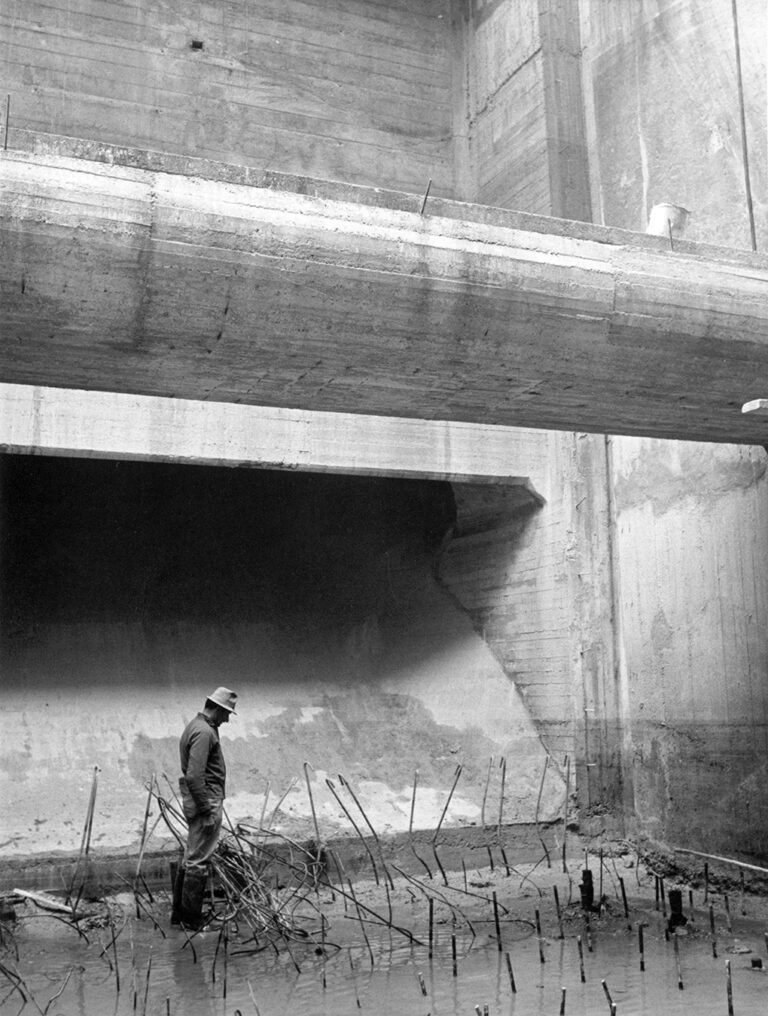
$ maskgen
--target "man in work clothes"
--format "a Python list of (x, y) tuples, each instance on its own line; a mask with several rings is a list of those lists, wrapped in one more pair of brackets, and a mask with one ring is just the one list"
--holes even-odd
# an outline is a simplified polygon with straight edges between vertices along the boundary
[(219, 728), (235, 711), (237, 695), (226, 687), (219, 687), (206, 699), (204, 707), (185, 727), (179, 742), (182, 776), (179, 781), (183, 809), (188, 825), (188, 836), (182, 864), (174, 888), (171, 922), (195, 929), (202, 928), (202, 909), (209, 862), (217, 846), (221, 828), (225, 790), (226, 768), (220, 744)]

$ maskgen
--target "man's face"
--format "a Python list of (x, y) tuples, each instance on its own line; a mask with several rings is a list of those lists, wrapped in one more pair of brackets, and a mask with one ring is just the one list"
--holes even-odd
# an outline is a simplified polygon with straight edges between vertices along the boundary
[(216, 725), (219, 726), (222, 724), (229, 722), (230, 716), (229, 711), (221, 707), (217, 707)]

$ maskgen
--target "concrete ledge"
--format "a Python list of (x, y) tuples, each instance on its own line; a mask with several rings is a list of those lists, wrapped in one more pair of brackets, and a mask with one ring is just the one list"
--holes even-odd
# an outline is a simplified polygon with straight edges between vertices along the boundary
[[(155, 150), (121, 146), (91, 140), (10, 127), (8, 150), (44, 156), (60, 156), (99, 163), (250, 187), (261, 188), (404, 212), (420, 212), (425, 195), (267, 170), (257, 167), (186, 156)], [(615, 245), (631, 244), (649, 250), (670, 251), (668, 238), (610, 226), (537, 214), (499, 207), (430, 196), (424, 211), (425, 216), (436, 216)], [(748, 250), (680, 239), (674, 239), (674, 250), (704, 258), (726, 257), (731, 261), (765, 267), (765, 256)]]
[[(441, 830), (436, 844), (430, 831), (415, 832), (410, 843), (407, 834), (379, 838), (385, 861), (414, 876), (427, 877), (427, 867), (434, 878), (441, 878), (435, 850), (445, 871), (461, 871), (463, 860), (467, 868), (488, 866), (491, 849), (495, 866), (504, 867), (502, 848), (510, 865), (536, 862), (545, 856), (535, 824), (504, 825), (498, 838), (496, 827), (482, 829), (469, 827)], [(0, 872), (0, 894), (18, 888), (32, 891), (63, 892), (70, 886), (77, 861), (77, 852), (4, 859)], [(83, 870), (86, 875), (84, 897), (96, 897), (104, 893), (129, 891), (135, 879), (138, 854), (127, 848), (125, 852), (92, 852)], [(330, 839), (322, 845), (329, 878), (338, 882), (337, 858), (345, 876), (353, 880), (373, 877), (369, 856), (359, 837)], [(179, 860), (179, 850), (169, 844), (167, 848), (145, 853), (141, 869), (142, 878), (150, 889), (170, 889), (170, 864)], [(270, 858), (267, 870), (281, 880), (290, 881), (293, 877), (289, 866), (291, 849), (284, 839), (273, 839), (266, 842), (266, 852)], [(555, 866), (561, 854), (562, 822), (538, 827)], [(366, 842), (377, 861), (378, 855), (373, 838), (366, 838)], [(303, 841), (299, 846), (311, 852), (315, 849), (311, 842)]]
[(469, 482), (500, 483), (525, 487), (537, 498), (545, 485), (545, 456), (540, 439), (514, 428), (488, 427), (477, 424), (317, 412), (126, 394), (0, 384), (0, 452), (205, 464)]
[(121, 150), (100, 152), (100, 161), (63, 154), (0, 151), (0, 175), (8, 198), (0, 212), (0, 236), (5, 334), (0, 369), (7, 382), (340, 413), (757, 444), (768, 444), (768, 420), (740, 412), (744, 402), (765, 395), (758, 387), (768, 371), (768, 257), (696, 244), (669, 244), (661, 238), (441, 200), (422, 215), (410, 196), (231, 168), (206, 165), (196, 177), (193, 162), (170, 167), (154, 154), (132, 160)]

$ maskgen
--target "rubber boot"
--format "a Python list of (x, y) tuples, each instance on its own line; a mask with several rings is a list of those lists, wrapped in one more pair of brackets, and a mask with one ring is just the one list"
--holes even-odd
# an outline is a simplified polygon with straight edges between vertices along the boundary
[(181, 923), (189, 930), (199, 930), (203, 927), (202, 910), (207, 877), (194, 872), (186, 871), (184, 877), (181, 898)]
[(182, 898), (185, 879), (185, 870), (182, 865), (178, 865), (173, 885), (172, 900), (172, 905), (170, 921), (171, 925), (177, 926), (181, 924), (182, 916)]

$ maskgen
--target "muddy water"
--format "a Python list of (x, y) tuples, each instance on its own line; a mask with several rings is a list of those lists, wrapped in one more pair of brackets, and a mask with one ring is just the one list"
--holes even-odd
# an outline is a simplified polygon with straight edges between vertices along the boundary
[[(728, 1012), (725, 961), (731, 962), (733, 1005), (736, 1016), (768, 1011), (768, 970), (754, 969), (751, 961), (760, 957), (768, 965), (761, 920), (734, 916), (732, 933), (721, 930), (714, 958), (706, 911), (694, 912), (689, 932), (678, 938), (679, 971), (672, 944), (665, 940), (663, 918), (651, 907), (632, 909), (633, 932), (618, 915), (606, 926), (593, 925), (591, 952), (578, 914), (572, 913), (562, 940), (549, 933), (540, 944), (527, 916), (502, 922), (502, 951), (498, 947), (492, 919), (474, 922), (475, 935), (439, 923), (431, 961), (426, 946), (414, 946), (388, 930), (367, 927), (370, 951), (356, 922), (342, 915), (338, 933), (348, 939), (328, 946), (325, 960), (314, 945), (292, 945), (291, 952), (268, 950), (255, 953), (233, 936), (225, 965), (223, 942), (215, 932), (194, 938), (195, 956), (181, 932), (168, 930), (164, 939), (148, 920), (131, 918), (117, 942), (121, 991), (117, 993), (115, 972), (99, 954), (110, 937), (109, 928), (89, 929), (87, 944), (72, 930), (46, 916), (29, 916), (20, 921), (14, 936), (18, 959), (11, 948), (3, 950), (3, 964), (20, 972), (27, 993), (34, 996), (24, 1011), (45, 1010), (71, 970), (66, 987), (48, 1007), (48, 1016), (93, 1016), (131, 1014), (190, 1016), (248, 1016), (345, 1016), (363, 1012), (372, 1016), (472, 1016), (487, 1005), (490, 1016), (552, 1016), (560, 1011), (563, 987), (567, 988), (565, 1013), (586, 1016), (611, 1013), (603, 979), (620, 1016), (724, 1015)], [(17, 1013), (22, 1006), (19, 992), (8, 995), (9, 981), (0, 981), (0, 1013)], [(645, 973), (640, 970), (636, 922), (645, 921)], [(581, 980), (577, 933), (583, 936), (584, 984)], [(452, 931), (456, 932), (457, 976), (453, 976)], [(509, 954), (517, 991), (513, 993), (505, 953)]]

